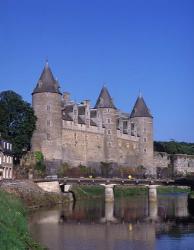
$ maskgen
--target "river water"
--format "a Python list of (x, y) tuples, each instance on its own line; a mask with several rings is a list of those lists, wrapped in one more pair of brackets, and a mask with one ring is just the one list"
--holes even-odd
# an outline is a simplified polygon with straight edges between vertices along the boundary
[(147, 250), (194, 250), (194, 217), (188, 210), (188, 200), (186, 194), (166, 194), (164, 195), (158, 195), (158, 203), (149, 203), (146, 196), (134, 196), (127, 198), (122, 198), (116, 199), (114, 203), (106, 203), (102, 200), (81, 201), (52, 209), (42, 210), (33, 213), (30, 217), (29, 227), (33, 238), (49, 249), (54, 250)]

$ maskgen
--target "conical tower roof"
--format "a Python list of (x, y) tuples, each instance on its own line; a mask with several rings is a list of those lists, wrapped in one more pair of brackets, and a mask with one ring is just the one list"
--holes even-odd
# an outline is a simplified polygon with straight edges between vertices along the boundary
[(110, 95), (107, 88), (104, 85), (97, 100), (95, 107), (96, 109), (99, 108), (111, 108), (116, 109), (116, 108)]
[(58, 82), (53, 76), (52, 72), (48, 64), (48, 62), (46, 62), (46, 64), (44, 68), (36, 86), (32, 94), (39, 93), (48, 92), (53, 93), (57, 93), (61, 94), (59, 88), (60, 88)]
[(131, 113), (130, 118), (139, 117), (148, 117), (153, 118), (144, 100), (142, 96), (139, 96), (137, 99), (135, 104)]

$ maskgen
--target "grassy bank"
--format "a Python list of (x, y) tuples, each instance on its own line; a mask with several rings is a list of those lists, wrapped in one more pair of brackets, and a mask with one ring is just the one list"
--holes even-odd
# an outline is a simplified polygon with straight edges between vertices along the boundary
[(84, 199), (96, 198), (97, 199), (104, 198), (104, 187), (96, 185), (75, 185), (72, 190), (75, 195), (75, 196), (77, 200)]
[(160, 194), (175, 193), (189, 193), (190, 191), (190, 189), (189, 188), (172, 186), (161, 186), (157, 187), (157, 192)]
[[(83, 199), (98, 198), (104, 198), (104, 188), (103, 186), (87, 185), (77, 185), (73, 186), (73, 191), (77, 200)], [(144, 186), (126, 186), (117, 185), (119, 186), (115, 186), (114, 191), (115, 198), (125, 197), (139, 195), (146, 195), (148, 191), (148, 188)], [(164, 194), (189, 192), (191, 191), (187, 188), (178, 187), (174, 186), (158, 186), (157, 189), (158, 194)]]
[(133, 186), (115, 186), (114, 191), (115, 197), (117, 198), (131, 196), (139, 195), (143, 195), (147, 194), (147, 188), (142, 186), (137, 186), (139, 187)]
[(28, 231), (27, 221), (26, 216), (27, 215), (23, 205), (20, 200), (13, 195), (14, 194), (9, 194), (1, 190), (0, 191), (0, 249), (3, 250), (13, 249), (14, 250), (23, 250), (30, 249), (34, 250), (35, 249), (39, 250), (43, 249), (38, 244), (33, 241)]

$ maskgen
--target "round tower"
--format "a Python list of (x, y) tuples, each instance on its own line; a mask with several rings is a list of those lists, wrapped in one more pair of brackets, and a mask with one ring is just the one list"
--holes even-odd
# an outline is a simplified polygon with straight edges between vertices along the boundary
[(55, 166), (59, 165), (62, 159), (62, 142), (61, 144), (62, 136), (62, 126), (61, 103), (61, 94), (59, 90), (59, 86), (58, 82), (54, 78), (52, 72), (47, 62), (40, 77), (36, 86), (32, 94), (32, 104), (35, 114), (37, 118), (36, 129), (34, 132), (31, 143), (32, 145), (32, 151), (41, 151), (43, 154), (47, 165), (47, 169), (50, 174), (55, 172)]
[(104, 137), (104, 155), (105, 161), (115, 163), (119, 162), (118, 161), (118, 151), (117, 153), (118, 148), (117, 135), (116, 122), (116, 118), (117, 110), (108, 91), (106, 87), (104, 86), (101, 91), (96, 103), (95, 108), (98, 109), (101, 115), (102, 119), (102, 124), (105, 130)]
[(130, 116), (131, 127), (133, 131), (134, 126), (135, 127), (137, 132), (137, 136), (139, 137), (139, 150), (138, 161), (138, 165), (141, 166), (145, 167), (147, 169), (147, 173), (150, 174), (155, 175), (156, 171), (153, 165), (153, 118), (142, 96), (140, 95), (137, 99), (133, 109)]

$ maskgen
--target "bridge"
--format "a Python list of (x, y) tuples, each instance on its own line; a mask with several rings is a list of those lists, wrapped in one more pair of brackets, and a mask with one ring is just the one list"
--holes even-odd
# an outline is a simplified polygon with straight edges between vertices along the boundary
[(175, 185), (176, 181), (169, 179), (133, 179), (111, 178), (73, 178), (65, 177), (63, 178), (55, 178), (35, 179), (34, 182), (40, 187), (46, 191), (57, 192), (69, 193), (73, 191), (71, 191), (72, 185), (99, 185), (104, 186), (105, 190), (105, 202), (113, 202), (114, 200), (114, 186), (118, 185), (135, 186), (133, 185), (142, 186), (146, 186), (148, 189), (149, 202), (156, 202), (157, 200), (157, 186), (164, 185)]
[(51, 176), (43, 179), (34, 179), (35, 184), (36, 183), (45, 182), (49, 182), (58, 181), (59, 183), (64, 185), (69, 184), (95, 185), (106, 184), (126, 185), (174, 185), (176, 182), (176, 180), (168, 179), (153, 179), (149, 178), (145, 179), (134, 179), (114, 178), (103, 178), (99, 177), (95, 178), (87, 178), (83, 177), (75, 178), (68, 177), (60, 178), (56, 178)]

